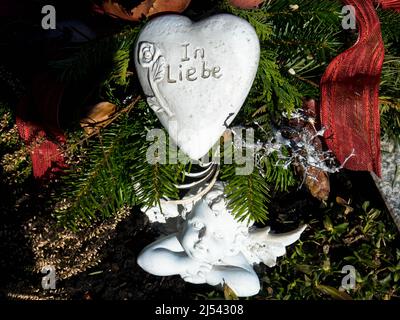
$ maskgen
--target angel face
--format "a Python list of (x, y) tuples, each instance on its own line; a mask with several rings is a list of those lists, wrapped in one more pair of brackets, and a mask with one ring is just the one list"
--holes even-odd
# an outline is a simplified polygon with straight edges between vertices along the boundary
[(236, 255), (238, 252), (235, 242), (238, 224), (230, 214), (229, 212), (221, 210), (221, 202), (217, 203), (210, 208), (205, 200), (200, 200), (194, 207), (191, 213), (188, 217), (184, 227), (178, 238), (182, 246), (188, 255), (193, 258), (199, 260), (212, 264), (216, 263), (224, 257), (231, 255)]

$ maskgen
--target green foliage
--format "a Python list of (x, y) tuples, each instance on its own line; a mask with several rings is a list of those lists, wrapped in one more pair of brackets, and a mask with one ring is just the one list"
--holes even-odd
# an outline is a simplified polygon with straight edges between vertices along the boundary
[(384, 136), (392, 140), (400, 141), (400, 99), (398, 102), (384, 101), (383, 100), (380, 106), (381, 118), (381, 127), (383, 136)]
[[(340, 298), (339, 288), (346, 273), (340, 273), (345, 265), (353, 265), (356, 271), (356, 286), (354, 290), (348, 289), (347, 293), (353, 299), (389, 299), (398, 296), (400, 288), (398, 280), (400, 279), (400, 270), (398, 266), (400, 262), (400, 252), (397, 248), (399, 239), (396, 228), (388, 216), (383, 214), (380, 210), (369, 207), (369, 203), (365, 202), (362, 206), (356, 205), (350, 213), (346, 206), (331, 204), (325, 211), (324, 220), (316, 219), (311, 222), (309, 231), (305, 233), (303, 237), (304, 241), (288, 252), (287, 258), (281, 261), (279, 267), (274, 269), (264, 280), (265, 289), (271, 288), (270, 293), (264, 292), (266, 299), (297, 299)], [(329, 286), (330, 290), (321, 290), (321, 286)]]
[(133, 45), (139, 31), (138, 27), (134, 28), (127, 28), (119, 33), (102, 39), (89, 42), (78, 48), (75, 51), (69, 58), (62, 60), (52, 62), (51, 65), (55, 70), (59, 70), (60, 76), (63, 81), (67, 83), (72, 82), (82, 82), (90, 80), (100, 81), (103, 85), (108, 83), (116, 85), (127, 85), (128, 77), (128, 68), (131, 62), (131, 58), (133, 55)]
[(386, 55), (382, 70), (380, 93), (381, 126), (383, 134), (387, 137), (394, 140), (400, 140), (400, 58), (394, 56)]
[[(279, 259), (276, 267), (266, 269), (262, 281), (262, 291), (256, 296), (250, 299), (263, 300), (315, 300), (319, 299), (340, 300), (366, 300), (377, 299), (381, 300), (398, 299), (400, 295), (400, 256), (398, 231), (387, 213), (371, 207), (367, 201), (362, 204), (348, 205), (332, 203), (321, 212), (315, 213), (308, 227), (301, 237), (301, 241), (288, 248), (286, 256)], [(341, 290), (342, 280), (350, 271), (342, 273), (343, 267), (347, 265), (354, 266), (356, 275), (355, 287), (351, 289)], [(221, 293), (214, 291), (202, 296), (202, 298), (213, 299), (223, 298)], [(348, 280), (343, 282), (348, 285)]]
[(381, 83), (380, 92), (381, 97), (396, 98), (400, 99), (400, 57), (390, 55), (386, 54), (382, 69)]
[[(121, 208), (125, 206), (153, 206), (158, 204), (161, 198), (179, 199), (177, 185), (185, 170), (185, 166), (181, 164), (172, 165), (152, 164), (148, 162), (146, 157), (150, 146), (156, 142), (146, 140), (147, 130), (143, 130), (144, 127), (153, 128), (155, 124), (155, 118), (149, 114), (145, 101), (140, 101), (130, 113), (122, 114), (121, 118), (102, 130), (92, 139), (85, 141), (86, 137), (71, 135), (70, 144), (70, 167), (63, 178), (63, 182), (60, 189), (61, 193), (56, 197), (59, 201), (56, 207), (56, 217), (61, 225), (76, 230), (89, 225), (95, 221), (107, 219), (115, 214)], [(81, 145), (84, 140), (86, 145)]]
[[(273, 26), (273, 36), (265, 43), (266, 48), (274, 50), (277, 57), (276, 61), (282, 71), (303, 95), (315, 95), (317, 92), (313, 83), (317, 84), (326, 67), (332, 58), (338, 54), (343, 46), (341, 35), (343, 31), (341, 27), (341, 13), (342, 4), (338, 1), (327, 1), (309, 0), (300, 2), (298, 9), (290, 9), (291, 1), (279, 0), (277, 1), (266, 2), (262, 9), (269, 16), (269, 20)], [(289, 69), (293, 69), (295, 75), (290, 75), (287, 73)]]
[[(301, 103), (301, 96), (295, 87), (290, 84), (280, 72), (276, 63), (276, 57), (274, 53), (263, 49), (261, 52), (259, 67), (254, 84), (244, 107), (244, 113), (249, 112), (253, 112), (248, 116), (258, 116), (254, 119), (263, 124), (267, 124), (272, 120), (279, 119), (283, 111), (290, 112)], [(254, 106), (257, 106), (258, 108), (254, 110)]]
[(269, 124), (280, 119), (282, 111), (289, 112), (301, 105), (300, 97), (309, 96), (315, 96), (319, 94), (318, 86), (319, 78), (332, 58), (338, 54), (343, 45), (341, 37), (342, 30), (340, 21), (341, 17), (341, 5), (339, 1), (322, 1), (312, 0), (302, 1), (297, 9), (289, 6), (294, 4), (288, 0), (267, 1), (260, 9), (248, 10), (241, 10), (224, 3), (222, 8), (247, 20), (253, 25), (260, 39), (261, 51), (259, 70), (251, 91), (244, 107), (243, 116), (249, 122), (249, 117), (256, 116), (256, 120), (268, 129)]
[(285, 168), (284, 163), (282, 163), (282, 160), (279, 160), (276, 151), (270, 155), (262, 159), (262, 163), (263, 171), (265, 172), (266, 180), (269, 184), (274, 186), (274, 190), (277, 191), (284, 192), (288, 191), (288, 188), (296, 184), (296, 179), (292, 167)]
[(267, 204), (269, 197), (269, 187), (267, 182), (256, 168), (250, 175), (241, 175), (237, 174), (237, 167), (234, 165), (226, 165), (222, 167), (221, 180), (228, 182), (225, 188), (228, 200), (228, 205), (232, 210), (234, 217), (240, 221), (245, 219), (249, 219), (253, 221), (264, 222), (268, 219), (268, 209)]
[[(340, 1), (329, 1), (307, 0), (301, 2), (297, 9), (290, 7), (292, 1), (282, 0), (266, 2), (262, 9), (273, 25), (273, 37), (270, 38), (272, 42), (276, 41), (283, 45), (276, 48), (282, 53), (289, 54), (308, 50), (307, 54), (312, 54), (321, 58), (325, 59), (327, 52), (336, 48), (339, 43), (335, 38), (341, 29), (341, 11), (342, 5)], [(290, 48), (294, 45), (298, 45), (300, 47)]]
[(133, 205), (135, 201), (134, 197), (133, 184), (127, 171), (123, 156), (127, 141), (135, 135), (135, 124), (126, 116), (121, 122), (115, 123), (108, 129), (100, 132), (96, 138), (89, 141), (83, 148), (73, 141), (69, 141), (73, 147), (70, 166), (63, 179), (62, 188), (60, 196), (61, 203), (56, 210), (56, 217), (61, 224), (72, 229), (78, 229), (100, 219), (108, 218), (118, 211), (123, 205)]
[(230, 5), (228, 1), (224, 1), (221, 5), (221, 9), (227, 12), (240, 17), (248, 21), (254, 28), (261, 42), (265, 41), (265, 40), (269, 39), (272, 34), (272, 25), (268, 21), (268, 17), (263, 10), (253, 9), (255, 10), (242, 10)]
[(32, 176), (32, 168), (29, 155), (30, 153), (20, 139), (19, 140), (18, 131), (15, 122), (15, 117), (11, 109), (7, 104), (0, 101), (0, 193), (7, 195), (0, 202), (0, 213), (4, 215), (8, 212), (12, 212), (16, 210), (15, 204), (19, 199), (23, 198), (26, 193), (26, 181)]
[(146, 158), (150, 145), (158, 143), (157, 141), (151, 142), (148, 141), (144, 142), (146, 138), (143, 134), (135, 138), (139, 141), (134, 148), (138, 148), (139, 152), (133, 153), (134, 157), (132, 159), (131, 165), (129, 169), (131, 173), (135, 186), (136, 197), (138, 198), (138, 202), (147, 207), (155, 206), (160, 204), (160, 199), (164, 198), (173, 199), (179, 199), (179, 191), (176, 186), (184, 176), (185, 165), (179, 163), (177, 164), (161, 164), (157, 162), (151, 165)]
[[(380, 18), (382, 34), (384, 41), (386, 45), (391, 44), (398, 44), (400, 40), (400, 17), (398, 13), (392, 10), (378, 10), (379, 18)], [(398, 46), (396, 49), (393, 45), (393, 49), (397, 50), (397, 54), (400, 54)]]

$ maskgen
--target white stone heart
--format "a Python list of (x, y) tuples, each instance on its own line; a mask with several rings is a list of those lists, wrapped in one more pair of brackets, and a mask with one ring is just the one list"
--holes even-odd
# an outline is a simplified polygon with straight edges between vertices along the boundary
[(196, 160), (204, 156), (217, 141), (227, 127), (231, 123), (243, 104), (254, 80), (258, 67), (260, 52), (259, 40), (253, 27), (245, 20), (229, 14), (219, 14), (195, 23), (183, 16), (175, 15), (165, 15), (152, 20), (142, 30), (137, 41), (135, 51), (135, 63), (141, 85), (151, 107), (176, 144), (192, 159)]

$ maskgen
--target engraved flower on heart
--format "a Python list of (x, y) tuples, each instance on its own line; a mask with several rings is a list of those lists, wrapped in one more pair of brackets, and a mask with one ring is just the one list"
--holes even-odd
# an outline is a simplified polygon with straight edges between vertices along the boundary
[(139, 62), (141, 66), (145, 68), (149, 68), (152, 64), (154, 61), (156, 57), (156, 48), (154, 44), (155, 43), (147, 42), (141, 42), (139, 49)]

